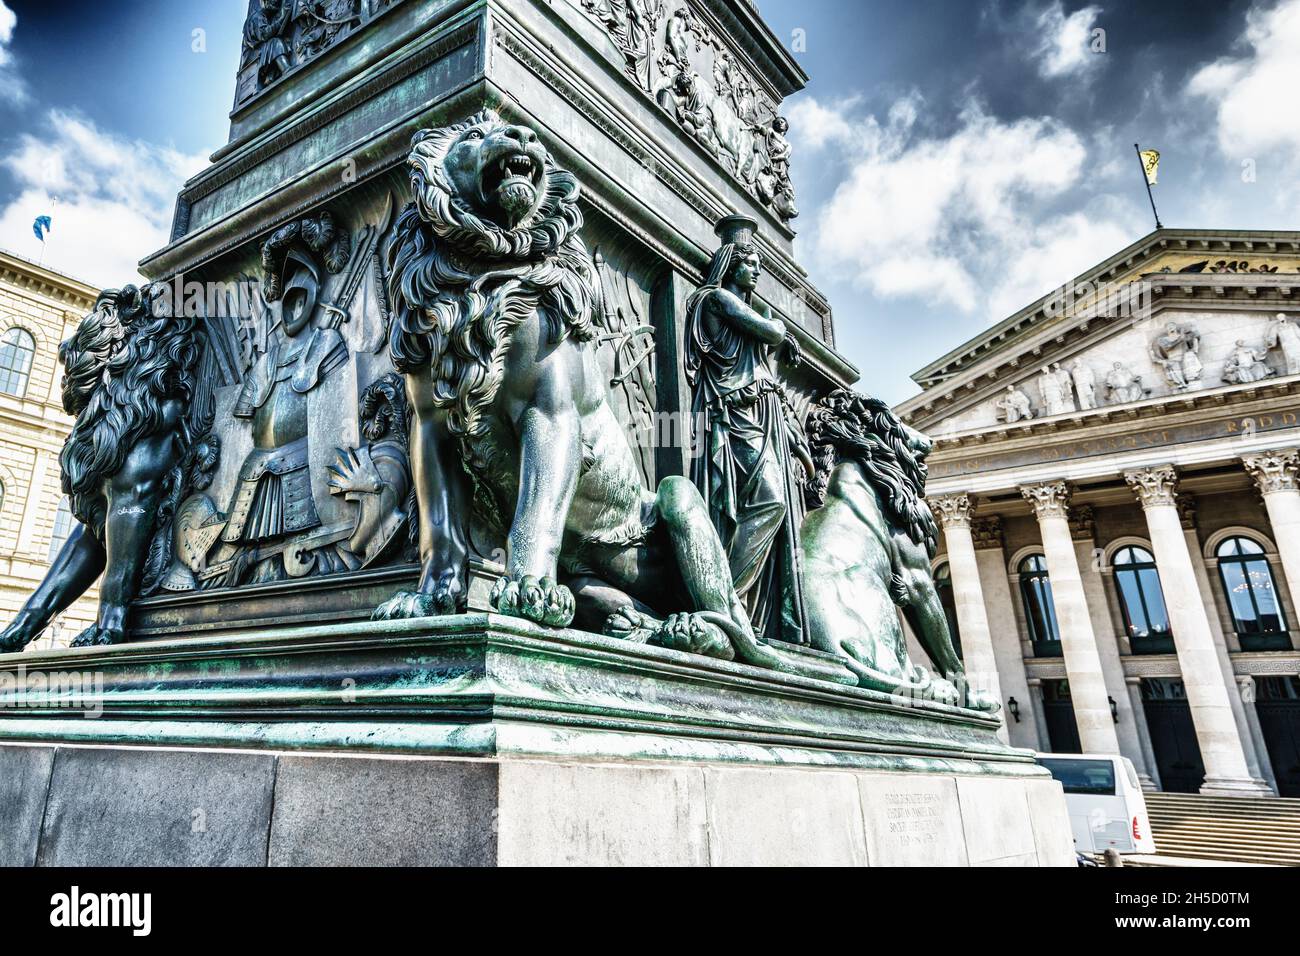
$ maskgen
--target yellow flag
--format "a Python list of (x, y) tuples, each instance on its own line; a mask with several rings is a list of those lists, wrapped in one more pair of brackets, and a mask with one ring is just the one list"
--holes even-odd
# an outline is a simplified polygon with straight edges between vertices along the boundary
[(1160, 153), (1156, 150), (1141, 150), (1140, 156), (1147, 180), (1148, 185), (1157, 185), (1157, 170), (1160, 157)]

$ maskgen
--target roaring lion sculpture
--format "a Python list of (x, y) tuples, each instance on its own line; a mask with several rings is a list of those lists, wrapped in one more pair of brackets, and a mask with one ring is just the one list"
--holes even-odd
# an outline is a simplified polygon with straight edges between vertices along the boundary
[(645, 490), (627, 437), (608, 401), (591, 325), (596, 276), (580, 235), (577, 179), (557, 167), (534, 131), (485, 111), (458, 125), (418, 133), (408, 160), (414, 199), (399, 218), (389, 252), (390, 297), (395, 306), (389, 350), (405, 380), (412, 413), (411, 455), (417, 493), (422, 574), (417, 591), (399, 593), (374, 612), (379, 619), (455, 613), (465, 600), (470, 508), (505, 532), (508, 545), (506, 570), (490, 600), (498, 611), (552, 626), (578, 625), (627, 638), (849, 683), (854, 678), (836, 665), (774, 649), (758, 642), (731, 582), (727, 560), (699, 493), (685, 477), (666, 477), (655, 494)]
[(102, 292), (92, 312), (82, 320), (73, 336), (59, 347), (64, 373), (61, 398), (66, 411), (77, 419), (61, 453), (62, 486), (77, 522), (42, 582), (0, 637), (0, 650), (11, 651), (23, 648), (103, 574), (97, 622), (74, 640), (74, 646), (114, 644), (123, 640), (126, 607), (138, 593), (152, 555), (159, 551), (155, 538), (177, 502), (190, 440), (189, 414), (199, 353), (196, 318), (172, 315), (164, 287), (127, 288)]
[[(996, 711), (999, 704), (965, 685), (964, 668), (954, 648), (944, 609), (935, 588), (930, 563), (937, 549), (937, 524), (923, 496), (931, 440), (902, 423), (883, 402), (840, 389), (824, 398), (810, 410), (805, 429), (818, 471), (806, 492), (810, 509), (801, 529), (804, 593), (813, 647), (845, 657), (863, 687)], [(909, 660), (898, 612), (900, 608), (921, 645), (943, 675), (933, 675)]]

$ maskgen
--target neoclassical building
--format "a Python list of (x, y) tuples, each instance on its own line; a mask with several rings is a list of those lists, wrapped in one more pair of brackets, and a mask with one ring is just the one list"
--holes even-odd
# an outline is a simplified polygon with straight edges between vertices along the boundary
[(923, 391), (898, 407), (905, 421), (935, 437), (928, 493), (945, 535), (935, 566), (969, 669), (1002, 697), (1010, 742), (1043, 751), (1120, 752), (1131, 759), (1146, 787), (1189, 792), (1300, 795), (1300, 302), (1300, 232), (1212, 232), (1160, 229), (933, 362), (913, 376)]
[[(61, 407), (58, 347), (92, 306), (99, 291), (84, 283), (40, 266), (14, 254), (0, 251), (0, 620), (6, 625), (46, 572), (74, 523), (68, 505), (61, 492), (59, 454), (73, 421)], [(92, 589), (49, 628), (35, 646), (65, 645), (94, 620), (98, 590)]]

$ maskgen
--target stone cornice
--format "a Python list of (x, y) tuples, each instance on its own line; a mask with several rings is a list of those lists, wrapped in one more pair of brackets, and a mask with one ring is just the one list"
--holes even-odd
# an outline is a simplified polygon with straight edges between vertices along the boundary
[(1067, 518), (1070, 498), (1070, 490), (1064, 481), (1051, 481), (1040, 484), (1023, 486), (1019, 489), (1023, 497), (1028, 501), (1036, 516), (1040, 521), (1046, 518)]
[(47, 300), (59, 308), (68, 307), (77, 312), (86, 312), (93, 306), (100, 290), (82, 281), (47, 268), (16, 254), (0, 250), (0, 284)]
[(896, 411), (910, 424), (924, 430), (998, 396), (1008, 384), (1025, 380), (1037, 366), (1067, 360), (1140, 322), (1157, 322), (1165, 310), (1194, 311), (1220, 309), (1230, 302), (1233, 311), (1271, 314), (1293, 310), (1300, 295), (1300, 274), (1232, 274), (1162, 274), (1143, 276), (1151, 290), (1149, 311), (1141, 316), (1109, 317), (1092, 315), (1058, 318), (1036, 331), (998, 349), (989, 348), (980, 358), (899, 404)]
[(1072, 433), (1104, 426), (1149, 420), (1165, 419), (1186, 412), (1221, 409), (1236, 404), (1263, 401), (1300, 392), (1300, 376), (1270, 378), (1253, 383), (1224, 385), (1200, 390), (1154, 397), (1137, 402), (1102, 406), (1086, 411), (1077, 411), (1056, 416), (1032, 419), (1011, 424), (1003, 423), (947, 433), (931, 433), (936, 451), (983, 448), (1003, 442), (1029, 440), (1037, 443), (1044, 438), (1063, 438)]
[(1261, 494), (1266, 495), (1282, 492), (1293, 493), (1300, 489), (1300, 449), (1290, 448), (1278, 451), (1272, 450), (1260, 453), (1244, 456), (1242, 460), (1245, 468), (1254, 480)]
[[(1293, 254), (1300, 252), (1300, 231), (1219, 231), (1172, 229), (1160, 229), (1150, 233), (1098, 265), (1061, 285), (1065, 286), (1114, 281), (1121, 276), (1133, 274), (1144, 262), (1169, 252), (1183, 252), (1227, 258), (1237, 255), (1257, 257), (1278, 252)], [(1045, 308), (1053, 297), (1049, 293), (976, 337), (967, 341), (914, 374), (913, 379), (924, 386), (931, 387), (967, 365), (994, 350), (1001, 342), (1029, 327), (1051, 319)], [(1263, 276), (1244, 276), (1258, 280)]]
[(1173, 507), (1177, 504), (1178, 486), (1178, 478), (1176, 470), (1170, 465), (1162, 465), (1125, 473), (1124, 478), (1144, 510), (1159, 507)]

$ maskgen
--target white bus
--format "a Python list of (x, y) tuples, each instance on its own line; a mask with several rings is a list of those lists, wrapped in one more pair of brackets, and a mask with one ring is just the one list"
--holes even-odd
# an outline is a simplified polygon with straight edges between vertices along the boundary
[(1122, 854), (1152, 854), (1156, 852), (1144, 797), (1131, 761), (1119, 755), (1069, 754), (1038, 754), (1036, 760), (1063, 786), (1077, 852), (1100, 854), (1111, 848)]

